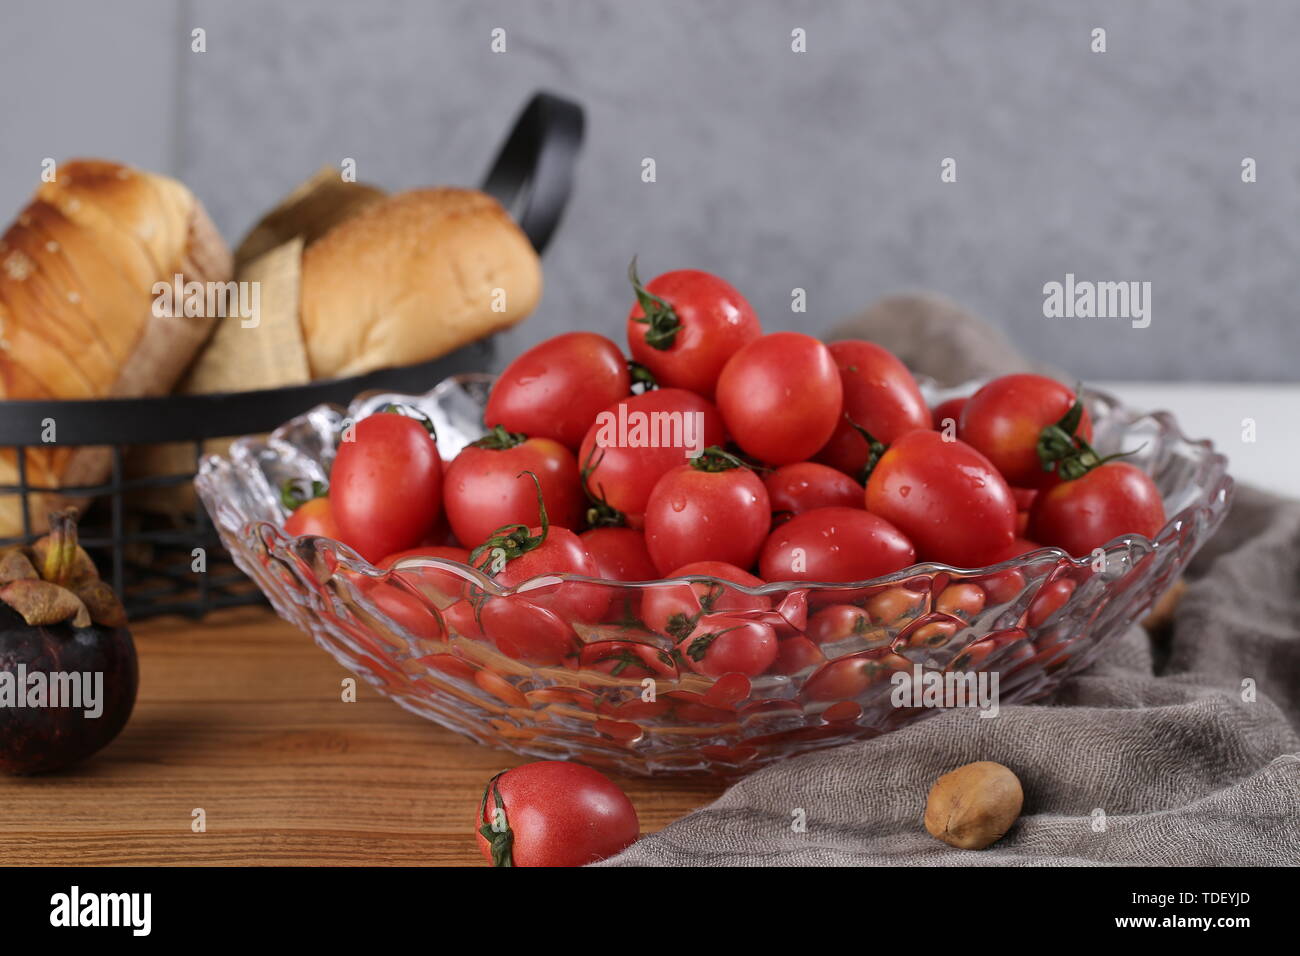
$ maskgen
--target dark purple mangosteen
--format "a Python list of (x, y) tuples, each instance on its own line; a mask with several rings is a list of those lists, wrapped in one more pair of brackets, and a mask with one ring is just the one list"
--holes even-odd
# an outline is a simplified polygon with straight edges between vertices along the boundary
[(112, 741), (124, 727), (134, 707), (138, 684), (136, 653), (120, 600), (99, 576), (90, 558), (77, 543), (75, 508), (50, 515), (50, 533), (25, 549), (12, 549), (0, 558), (0, 771), (27, 775), (67, 767), (95, 753)]

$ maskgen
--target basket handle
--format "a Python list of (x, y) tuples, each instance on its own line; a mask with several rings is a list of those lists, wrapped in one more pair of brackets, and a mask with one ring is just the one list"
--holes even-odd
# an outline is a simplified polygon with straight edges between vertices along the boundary
[(571, 193), (577, 158), (582, 146), (584, 127), (584, 110), (576, 103), (554, 94), (540, 91), (535, 93), (519, 114), (484, 179), (482, 189), (500, 202), (517, 222), (539, 254), (543, 252), (557, 226)]

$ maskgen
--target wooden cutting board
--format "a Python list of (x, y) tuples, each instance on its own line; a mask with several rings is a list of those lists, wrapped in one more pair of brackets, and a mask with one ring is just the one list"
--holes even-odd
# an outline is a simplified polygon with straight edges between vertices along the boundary
[[(356, 703), (341, 701), (341, 680), (350, 675), (305, 636), (266, 609), (243, 608), (213, 614), (201, 622), (169, 617), (143, 622), (134, 629), (141, 668), (141, 694), (129, 725), (112, 745), (82, 765), (60, 773), (28, 778), (0, 777), (0, 865), (483, 865), (473, 839), (473, 822), (485, 781), (495, 772), (525, 759), (482, 747), (407, 712), (359, 681)], [(709, 778), (653, 780), (618, 777), (638, 810), (643, 831), (652, 832), (721, 794), (723, 783)], [(207, 832), (192, 831), (196, 808), (204, 812)]]

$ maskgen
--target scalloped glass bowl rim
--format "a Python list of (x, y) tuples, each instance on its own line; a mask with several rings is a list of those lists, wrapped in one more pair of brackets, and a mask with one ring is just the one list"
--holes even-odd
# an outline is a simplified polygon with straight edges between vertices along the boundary
[[(691, 575), (634, 582), (569, 574), (544, 575), (526, 580), (513, 588), (502, 588), (495, 580), (471, 565), (439, 557), (411, 555), (384, 569), (370, 563), (341, 541), (314, 535), (287, 536), (282, 526), (263, 520), (248, 522), (241, 528), (241, 534), (269, 530), (300, 554), (302, 548), (333, 551), (339, 564), (351, 572), (379, 578), (404, 570), (431, 569), (454, 573), (495, 596), (507, 596), (569, 582), (597, 584), (614, 588), (651, 588), (669, 584), (714, 583), (753, 596), (776, 596), (802, 590), (847, 592), (896, 585), (912, 579), (947, 574), (962, 578), (980, 577), (1037, 565), (1047, 559), (1081, 569), (1097, 560), (1093, 554), (1077, 558), (1056, 547), (1043, 546), (992, 565), (975, 568), (962, 568), (935, 562), (918, 563), (880, 577), (852, 582), (772, 581), (755, 588), (708, 575)], [(1207, 453), (1207, 463), (1216, 469), (1217, 477), (1198, 498), (1170, 517), (1153, 539), (1136, 533), (1118, 536), (1102, 546), (1105, 553), (1131, 555), (1134, 550), (1149, 551), (1157, 549), (1196, 513), (1211, 503), (1214, 496), (1230, 493), (1234, 483), (1227, 471), (1227, 458), (1207, 439), (1189, 439), (1170, 412), (1157, 410), (1137, 415), (1135, 421), (1149, 418), (1171, 431), (1178, 441)], [(971, 394), (984, 380), (976, 380), (942, 390), (929, 379), (916, 377), (924, 390), (938, 390), (951, 397)], [(1132, 411), (1107, 392), (1085, 387), (1086, 395), (1109, 403), (1115, 408)], [(204, 456), (196, 482), (202, 482), (211, 468), (228, 456), (211, 454)], [(495, 377), (487, 373), (464, 373), (443, 381), (471, 379), (486, 381)], [(290, 422), (325, 408), (347, 413), (340, 405), (317, 405)], [(353, 406), (370, 395), (391, 393), (367, 392), (354, 399)], [(431, 396), (439, 385), (419, 397)]]

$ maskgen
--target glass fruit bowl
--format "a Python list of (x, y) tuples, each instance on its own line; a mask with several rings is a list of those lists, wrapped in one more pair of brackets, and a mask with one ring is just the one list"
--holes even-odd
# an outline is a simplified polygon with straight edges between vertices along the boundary
[[(433, 420), (444, 459), (483, 433), (482, 414), (492, 377), (461, 374), (418, 396), (369, 393), (346, 408), (319, 406), (265, 436), (240, 439), (228, 454), (205, 458), (195, 485), (236, 563), (259, 585), (280, 615), (306, 632), (346, 667), (404, 707), (481, 743), (540, 758), (568, 758), (633, 773), (743, 772), (792, 754), (887, 733), (955, 701), (923, 692), (942, 683), (995, 690), (998, 705), (1040, 699), (1091, 662), (1104, 642), (1141, 617), (1222, 521), (1233, 489), (1224, 458), (1208, 442), (1187, 440), (1167, 413), (1137, 414), (1101, 392), (1084, 392), (1100, 453), (1140, 447), (1128, 460), (1152, 474), (1171, 518), (1153, 540), (1134, 535), (1110, 541), (1102, 558), (1077, 559), (1047, 547), (990, 567), (962, 570), (927, 562), (875, 580), (845, 584), (771, 583), (755, 589), (704, 576), (630, 584), (563, 575), (535, 578), (509, 590), (470, 566), (435, 558), (408, 558), (382, 572), (338, 542), (314, 536), (288, 537), (278, 490), (286, 479), (327, 480), (338, 437), (346, 425), (392, 402), (414, 406)], [(674, 648), (681, 627), (720, 612), (772, 628), (782, 648), (772, 670), (760, 676), (702, 676)], [(922, 383), (931, 403), (972, 392), (979, 384), (944, 390)]]

